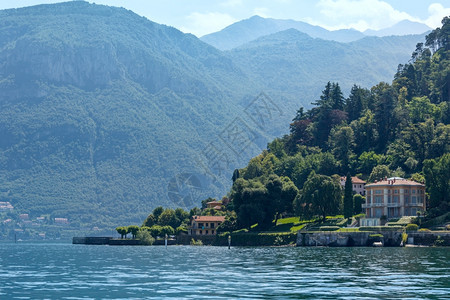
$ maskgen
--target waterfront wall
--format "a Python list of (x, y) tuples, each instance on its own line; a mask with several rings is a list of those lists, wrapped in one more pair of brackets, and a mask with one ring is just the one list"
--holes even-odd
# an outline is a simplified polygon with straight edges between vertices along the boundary
[(400, 246), (402, 242), (402, 232), (390, 231), (383, 232), (298, 232), (297, 237), (297, 246), (324, 246), (335, 247), (372, 246), (374, 242), (381, 242), (385, 246), (389, 246), (393, 247)]
[(428, 246), (450, 246), (450, 232), (419, 232), (421, 231), (417, 232), (408, 233), (408, 244)]

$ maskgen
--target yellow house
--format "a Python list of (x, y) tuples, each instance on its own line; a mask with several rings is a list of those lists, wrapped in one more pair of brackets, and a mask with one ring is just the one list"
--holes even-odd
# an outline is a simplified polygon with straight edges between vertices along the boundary
[(192, 216), (191, 221), (189, 229), (188, 228), (189, 235), (216, 235), (217, 233), (216, 229), (223, 221), (224, 223), (225, 217), (223, 216)]
[(361, 220), (361, 226), (375, 226), (380, 225), (380, 220), (381, 216), (385, 216), (388, 218), (398, 218), (404, 216), (416, 216), (418, 212), (422, 212), (426, 210), (425, 185), (417, 182), (397, 177), (393, 177), (365, 185), (366, 193), (366, 203), (362, 205), (363, 210), (366, 214), (366, 218)]

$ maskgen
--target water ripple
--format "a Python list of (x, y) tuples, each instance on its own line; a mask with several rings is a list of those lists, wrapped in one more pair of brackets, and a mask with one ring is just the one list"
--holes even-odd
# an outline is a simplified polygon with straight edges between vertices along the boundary
[(450, 294), (450, 251), (446, 248), (243, 248), (174, 246), (166, 248), (160, 247), (118, 247), (59, 244), (0, 244), (0, 299), (181, 299), (318, 299), (362, 299), (385, 298), (420, 299), (446, 299)]

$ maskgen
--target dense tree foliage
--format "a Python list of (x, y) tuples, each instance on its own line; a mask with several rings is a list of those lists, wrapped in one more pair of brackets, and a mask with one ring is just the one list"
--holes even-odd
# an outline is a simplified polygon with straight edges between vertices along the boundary
[(442, 20), (442, 27), (431, 32), (426, 38), (426, 44), (418, 43), (409, 64), (400, 65), (392, 83), (381, 82), (369, 90), (353, 85), (348, 97), (344, 98), (339, 84), (330, 82), (326, 84), (321, 96), (310, 110), (298, 109), (290, 127), (290, 133), (269, 143), (266, 151), (250, 160), (247, 166), (235, 173), (230, 196), (237, 215), (237, 227), (249, 227), (257, 222), (263, 229), (267, 227), (281, 214), (294, 214), (306, 217), (320, 216), (324, 219), (327, 214), (343, 213), (347, 217), (360, 212), (364, 197), (357, 195), (353, 196), (351, 190), (351, 179), (346, 181), (345, 198), (337, 178), (346, 174), (348, 180), (352, 174), (371, 182), (387, 177), (395, 176), (411, 178), (426, 183), (429, 197), (428, 207), (433, 214), (447, 212), (449, 208), (450, 140), (449, 109), (450, 55), (449, 43), (450, 17)]

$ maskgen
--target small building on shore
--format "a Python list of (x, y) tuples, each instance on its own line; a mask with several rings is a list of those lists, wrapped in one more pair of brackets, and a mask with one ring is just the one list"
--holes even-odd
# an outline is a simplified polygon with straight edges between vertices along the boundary
[(424, 212), (426, 208), (425, 185), (411, 180), (407, 180), (399, 177), (391, 177), (365, 185), (366, 193), (366, 203), (362, 205), (363, 211), (366, 217), (360, 221), (361, 226), (376, 226), (380, 225), (381, 216), (387, 219), (398, 218), (405, 216), (416, 216), (418, 212)]
[(222, 202), (220, 201), (213, 201), (205, 203), (207, 204), (207, 208), (210, 209), (221, 210), (223, 206)]
[(193, 236), (200, 235), (216, 235), (217, 233), (217, 228), (220, 224), (224, 222), (225, 218), (224, 216), (193, 216), (191, 219), (190, 225), (188, 229), (188, 234)]

